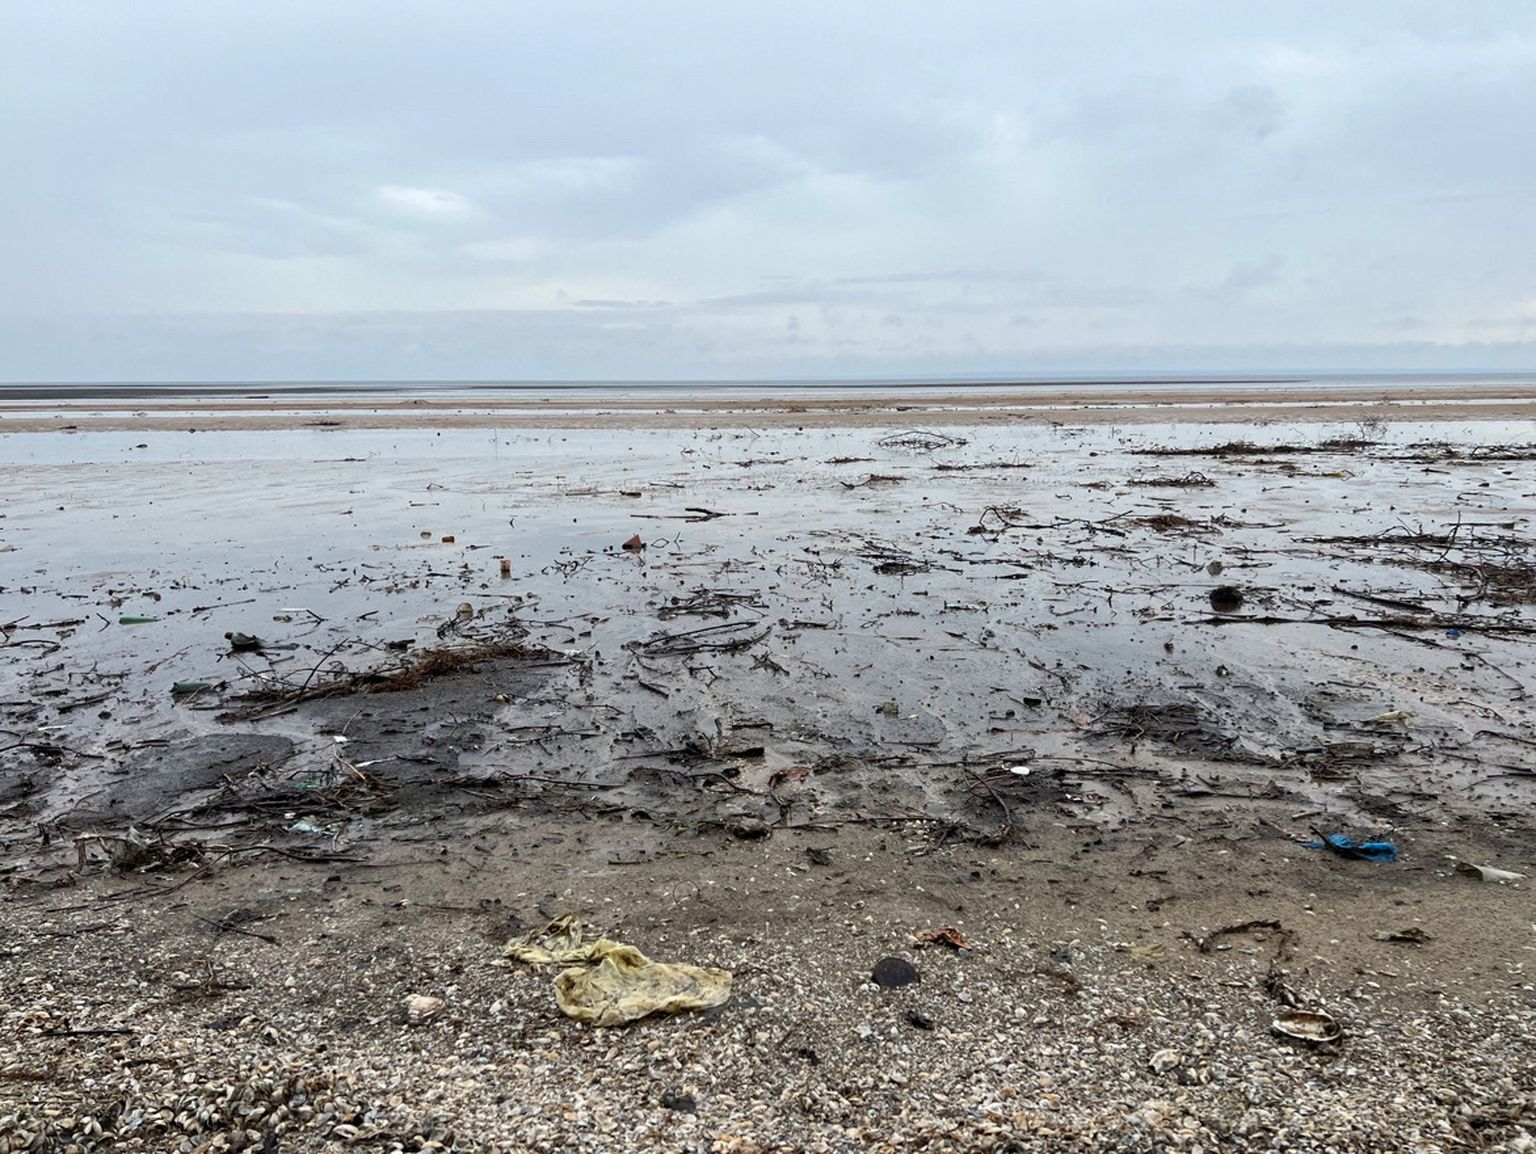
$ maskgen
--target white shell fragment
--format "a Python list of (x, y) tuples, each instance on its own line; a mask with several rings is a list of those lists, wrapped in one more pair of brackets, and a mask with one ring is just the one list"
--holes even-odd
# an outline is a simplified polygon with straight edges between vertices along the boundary
[(407, 1024), (414, 1026), (424, 1025), (438, 1017), (445, 1009), (445, 1002), (440, 998), (424, 995), (414, 994), (406, 997), (402, 1004)]
[(1171, 1049), (1164, 1049), (1154, 1054), (1148, 1062), (1153, 1071), (1160, 1074), (1166, 1073), (1178, 1067), (1181, 1063), (1182, 1059), (1179, 1053)]
[(1272, 1029), (1277, 1033), (1299, 1040), (1312, 1043), (1334, 1042), (1343, 1036), (1343, 1030), (1329, 1014), (1319, 1011), (1297, 1011), (1284, 1012), (1272, 1022)]

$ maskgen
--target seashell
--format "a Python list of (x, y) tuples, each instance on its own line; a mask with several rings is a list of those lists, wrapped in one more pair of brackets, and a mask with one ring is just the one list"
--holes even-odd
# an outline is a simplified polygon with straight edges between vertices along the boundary
[(1329, 1014), (1319, 1011), (1307, 1011), (1296, 1010), (1283, 1013), (1273, 1021), (1272, 1028), (1276, 1033), (1302, 1041), (1316, 1044), (1338, 1041), (1343, 1035), (1343, 1030)]
[(445, 1008), (445, 1002), (440, 998), (424, 995), (414, 994), (406, 997), (403, 1002), (406, 1023), (413, 1026), (424, 1025), (439, 1016)]
[(1178, 1067), (1182, 1060), (1180, 1055), (1172, 1049), (1165, 1049), (1158, 1052), (1151, 1057), (1149, 1064), (1153, 1071), (1160, 1074), (1168, 1072)]

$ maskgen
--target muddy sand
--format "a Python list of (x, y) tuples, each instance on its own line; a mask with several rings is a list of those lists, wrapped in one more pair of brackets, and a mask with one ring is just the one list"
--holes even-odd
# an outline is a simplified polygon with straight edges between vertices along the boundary
[[(950, 398), (918, 412), (760, 409), (567, 413), (326, 408), (257, 413), (188, 406), (140, 417), (94, 408), (0, 417), (0, 878), (0, 1150), (1415, 1150), (1536, 1149), (1532, 899), (1536, 734), (1529, 695), (1536, 598), (1536, 421), (1518, 399), (1395, 398), (1213, 412), (1199, 404), (1071, 413), (963, 412)], [(597, 1029), (561, 1015), (548, 972), (498, 964), (506, 941), (567, 914), (660, 960), (729, 969), (733, 996), (719, 1007)], [(921, 979), (885, 990), (870, 975), (894, 956)], [(1328, 834), (1391, 847), (1365, 854), (1317, 842)]]

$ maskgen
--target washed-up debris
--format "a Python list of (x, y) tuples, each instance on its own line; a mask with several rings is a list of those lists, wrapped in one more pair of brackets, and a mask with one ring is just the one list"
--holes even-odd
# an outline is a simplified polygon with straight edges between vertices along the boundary
[(131, 824), (122, 835), (87, 834), (75, 838), (76, 869), (83, 872), (91, 860), (90, 850), (94, 847), (105, 850), (111, 868), (120, 871), (144, 871), (202, 861), (205, 856), (205, 847), (196, 841), (171, 842), (162, 835), (150, 837)]
[(119, 619), (119, 625), (133, 625), (160, 622), (161, 618), (155, 615), (122, 615)]
[(1390, 863), (1397, 859), (1398, 849), (1394, 843), (1387, 841), (1374, 841), (1358, 842), (1344, 834), (1327, 834), (1314, 829), (1317, 838), (1305, 844), (1306, 848), (1326, 849), (1342, 857), (1379, 863)]
[(259, 652), (265, 647), (260, 637), (236, 631), (228, 631), (223, 635), (229, 643), (230, 652)]
[(1379, 931), (1372, 934), (1373, 940), (1404, 944), (1421, 945), (1433, 940), (1432, 936), (1419, 927), (1410, 927), (1400, 931)]
[(1129, 485), (1148, 487), (1213, 487), (1215, 482), (1199, 471), (1192, 471), (1184, 475), (1176, 477), (1161, 476), (1157, 477), (1133, 478), (1128, 481)]
[(700, 652), (731, 652), (748, 648), (767, 637), (771, 629), (750, 622), (730, 622), (677, 633), (659, 633), (644, 641), (629, 642), (625, 647), (650, 656), (677, 656)]
[(1196, 534), (1204, 532), (1219, 531), (1209, 522), (1198, 521), (1175, 513), (1167, 512), (1138, 518), (1131, 523), (1165, 534), (1173, 534), (1177, 533)]
[(624, 542), (621, 547), (624, 551), (637, 552), (644, 550), (644, 541), (637, 532)]
[(957, 950), (969, 951), (973, 949), (971, 944), (955, 927), (945, 927), (938, 929), (918, 932), (914, 936), (919, 944), (939, 944), (948, 946)]
[(877, 443), (884, 448), (902, 448), (932, 451), (941, 448), (961, 447), (967, 443), (965, 439), (955, 436), (928, 430), (908, 430), (881, 438)]
[(1463, 875), (1476, 877), (1483, 882), (1511, 882), (1524, 879), (1526, 875), (1518, 872), (1467, 862), (1458, 862), (1455, 867), (1456, 872)]
[(424, 1025), (440, 1016), (445, 1008), (445, 1001), (439, 997), (417, 994), (412, 994), (403, 999), (402, 1009), (406, 1023), (412, 1026)]
[(1429, 532), (1399, 524), (1377, 534), (1304, 538), (1307, 543), (1351, 546), (1368, 550), (1392, 565), (1415, 568), (1453, 578), (1469, 591), (1462, 596), (1463, 602), (1480, 601), (1494, 605), (1514, 605), (1536, 603), (1536, 559), (1531, 555), (1536, 546), (1529, 538), (1510, 533), (1488, 533), (1488, 528), (1515, 529), (1516, 522), (1469, 524), (1459, 518), (1443, 532)]
[(1030, 463), (1011, 461), (992, 461), (990, 462), (958, 463), (936, 463), (932, 467), (935, 471), (946, 472), (967, 472), (987, 470), (1006, 470), (1027, 469), (1035, 467)]
[(1376, 446), (1380, 442), (1358, 438), (1330, 438), (1319, 443), (1306, 445), (1282, 443), (1270, 445), (1262, 445), (1243, 440), (1233, 441), (1207, 447), (1155, 447), (1130, 450), (1135, 455), (1172, 457), (1179, 456), (1271, 456), (1356, 451)]
[(881, 474), (869, 474), (865, 480), (858, 482), (839, 481), (844, 489), (852, 490), (880, 485), (901, 483), (905, 478), (897, 475)]
[(553, 981), (558, 1006), (568, 1017), (600, 1027), (619, 1026), (658, 1013), (672, 1013), (721, 1005), (730, 998), (732, 976), (729, 971), (677, 963), (653, 962), (634, 946), (605, 938), (586, 941), (580, 920), (569, 914), (507, 944), (502, 956), (531, 965), (566, 965)]
[(189, 680), (174, 682), (171, 689), (172, 696), (178, 698), (188, 698), (214, 689), (221, 683), (199, 680)]
[(763, 610), (766, 606), (761, 596), (756, 593), (703, 588), (696, 588), (686, 597), (673, 597), (657, 611), (663, 620), (681, 616), (694, 616), (728, 618), (735, 611), (742, 609)]
[[(655, 520), (679, 520), (689, 523), (699, 523), (730, 516), (735, 514), (714, 510), (704, 507), (690, 506), (685, 508), (681, 514), (633, 514), (636, 518)], [(746, 515), (757, 516), (754, 512)], [(625, 548), (630, 547), (626, 544)]]
[(1343, 1037), (1343, 1029), (1331, 1015), (1321, 1011), (1291, 1010), (1281, 1014), (1272, 1021), (1272, 1029), (1278, 1034), (1312, 1044), (1334, 1043)]
[(919, 971), (909, 962), (896, 956), (889, 956), (881, 959), (874, 965), (870, 979), (881, 988), (890, 989), (897, 988), (921, 981)]
[(378, 694), (411, 691), (442, 678), (469, 672), (484, 663), (497, 661), (559, 664), (567, 660), (555, 652), (514, 641), (456, 645), (418, 651), (413, 658), (393, 667), (355, 672), (338, 671), (322, 677), (318, 676), (334, 649), (306, 674), (299, 683), (270, 683), (240, 695), (240, 700), (256, 704), (256, 709), (220, 714), (218, 721), (247, 720), (311, 700), (358, 693)]
[(313, 610), (302, 607), (281, 607), (273, 617), (274, 621), (282, 623), (290, 623), (302, 617), (307, 618), (311, 623), (318, 624), (324, 623), (326, 619)]

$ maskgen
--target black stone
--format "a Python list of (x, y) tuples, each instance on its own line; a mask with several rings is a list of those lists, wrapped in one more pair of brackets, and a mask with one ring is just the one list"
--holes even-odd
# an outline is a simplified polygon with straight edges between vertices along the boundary
[(1210, 604), (1214, 611), (1221, 614), (1227, 614), (1236, 613), (1242, 606), (1244, 598), (1241, 590), (1235, 586), (1225, 585), (1212, 589), (1209, 595)]
[(912, 964), (898, 957), (891, 956), (883, 958), (876, 963), (871, 976), (873, 981), (884, 989), (896, 988), (920, 981), (920, 974)]

